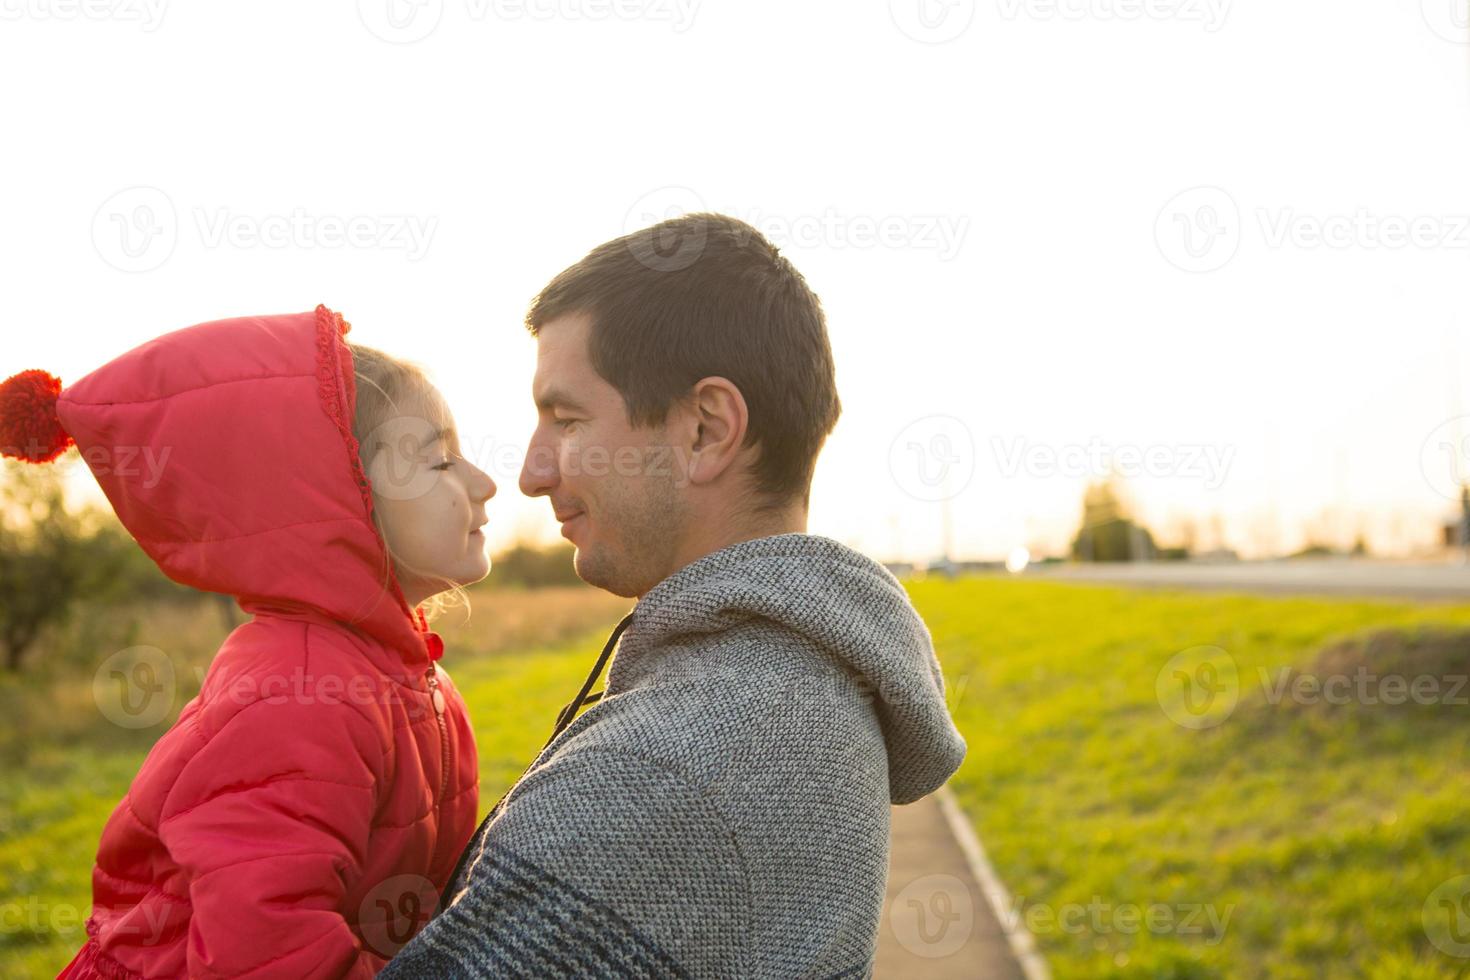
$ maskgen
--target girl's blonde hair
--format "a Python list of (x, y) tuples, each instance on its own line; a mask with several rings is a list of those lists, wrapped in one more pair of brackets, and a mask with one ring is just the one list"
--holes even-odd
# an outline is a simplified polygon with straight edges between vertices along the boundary
[[(359, 446), (359, 458), (365, 474), (379, 447), (373, 443), (373, 434), (392, 419), (409, 411), (431, 411), (441, 402), (423, 367), (364, 345), (347, 343), (353, 360), (356, 392), (353, 432)], [(468, 613), (469, 599), (463, 588), (456, 583), (446, 580), (444, 590), (423, 602), (426, 617), (432, 620), (448, 608), (464, 607)], [(373, 520), (384, 543), (388, 561), (384, 568), (383, 587), (387, 589), (391, 574), (406, 567), (394, 553), (375, 510)], [(447, 424), (447, 419), (435, 420)]]

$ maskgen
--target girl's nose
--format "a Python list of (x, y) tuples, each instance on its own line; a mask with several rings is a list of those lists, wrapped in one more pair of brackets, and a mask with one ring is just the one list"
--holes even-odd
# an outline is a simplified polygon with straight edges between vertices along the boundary
[(474, 500), (479, 503), (487, 501), (495, 495), (498, 489), (496, 484), (490, 475), (476, 466), (475, 471), (476, 477), (470, 488)]

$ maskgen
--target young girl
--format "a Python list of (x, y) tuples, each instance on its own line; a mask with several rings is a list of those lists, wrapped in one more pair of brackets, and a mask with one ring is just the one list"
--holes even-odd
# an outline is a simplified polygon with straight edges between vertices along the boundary
[[(425, 923), (475, 824), (477, 760), (463, 702), (436, 662), (444, 648), (419, 606), (438, 593), (481, 579), (488, 571), (481, 528), (494, 483), (461, 455), (444, 401), (417, 369), (343, 339), (350, 325), (324, 306), (312, 313), (222, 320), (166, 334), (122, 356), (66, 389), (44, 372), (26, 371), (0, 385), (0, 444), (6, 454), (45, 463), (75, 442), (129, 532), (171, 578), (201, 589), (233, 595), (252, 619), (227, 637), (194, 700), (152, 750), (101, 834), (87, 942), (63, 977), (369, 977)], [(121, 464), (148, 447), (163, 472)]]

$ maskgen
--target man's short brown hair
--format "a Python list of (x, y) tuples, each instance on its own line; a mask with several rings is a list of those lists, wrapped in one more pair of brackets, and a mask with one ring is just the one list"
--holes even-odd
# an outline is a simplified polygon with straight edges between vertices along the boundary
[(532, 301), (525, 324), (534, 336), (545, 323), (568, 314), (590, 316), (589, 358), (596, 372), (622, 394), (630, 424), (643, 426), (662, 424), (671, 405), (703, 378), (717, 375), (733, 382), (747, 402), (749, 418), (746, 445), (759, 446), (755, 488), (776, 503), (807, 497), (818, 453), (840, 414), (832, 353), (819, 300), (800, 273), (752, 225), (724, 215), (695, 212), (602, 244), (557, 276)]

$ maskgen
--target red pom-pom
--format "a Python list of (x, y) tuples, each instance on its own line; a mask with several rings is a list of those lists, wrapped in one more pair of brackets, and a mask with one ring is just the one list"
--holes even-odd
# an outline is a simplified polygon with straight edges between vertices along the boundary
[(68, 449), (74, 441), (63, 429), (55, 405), (62, 390), (60, 379), (42, 370), (25, 370), (0, 383), (0, 454), (36, 463), (50, 462)]

